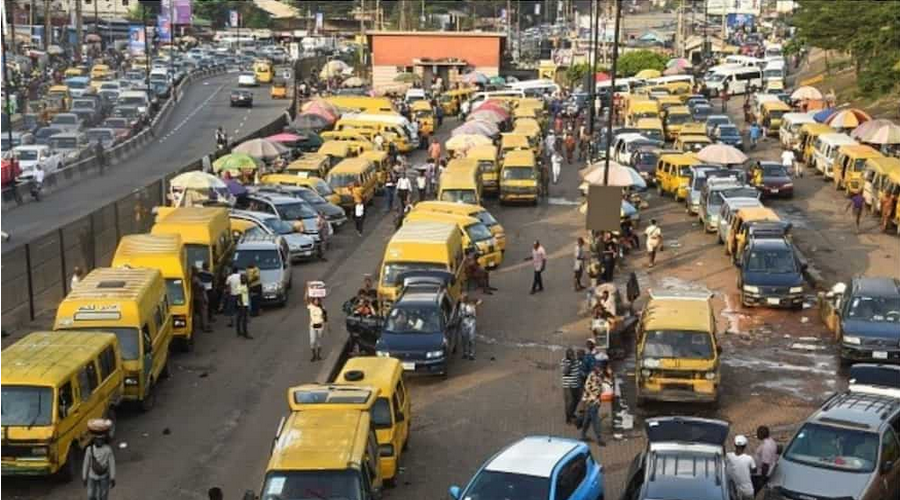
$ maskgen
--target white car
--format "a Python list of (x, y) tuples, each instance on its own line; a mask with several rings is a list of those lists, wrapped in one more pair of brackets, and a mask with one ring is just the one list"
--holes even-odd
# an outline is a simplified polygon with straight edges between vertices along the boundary
[(61, 154), (54, 152), (48, 145), (26, 145), (14, 148), (13, 152), (19, 161), (21, 172), (19, 179), (24, 180), (30, 179), (33, 175), (34, 170), (37, 165), (41, 165), (45, 173), (50, 173), (58, 170), (63, 167), (63, 158)]
[(238, 77), (238, 86), (258, 86), (258, 82), (256, 77), (254, 73), (250, 72), (241, 72)]

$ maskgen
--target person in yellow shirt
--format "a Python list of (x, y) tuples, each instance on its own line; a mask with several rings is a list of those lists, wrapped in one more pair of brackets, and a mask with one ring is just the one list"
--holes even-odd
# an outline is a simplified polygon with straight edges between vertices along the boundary
[(247, 266), (246, 273), (248, 283), (250, 298), (250, 315), (255, 317), (259, 315), (260, 304), (262, 297), (262, 285), (260, 271), (254, 262)]

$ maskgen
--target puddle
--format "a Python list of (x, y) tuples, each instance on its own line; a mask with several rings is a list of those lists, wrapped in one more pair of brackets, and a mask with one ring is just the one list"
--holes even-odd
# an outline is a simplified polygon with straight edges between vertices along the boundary
[(565, 346), (553, 344), (545, 344), (534, 342), (515, 342), (501, 339), (497, 339), (477, 334), (475, 339), (490, 345), (498, 345), (506, 347), (522, 348), (527, 349), (532, 349), (532, 348), (548, 350), (552, 352), (563, 351), (569, 346)]
[[(817, 378), (826, 377), (830, 378), (836, 376), (837, 372), (837, 368), (833, 355), (819, 355), (803, 356), (809, 358), (812, 363), (802, 364), (795, 364), (780, 360), (776, 360), (756, 358), (744, 358), (740, 356), (723, 356), (722, 363), (731, 367), (748, 369), (757, 371), (766, 370), (781, 372), (803, 373), (808, 374)], [(829, 383), (834, 384), (834, 380), (829, 380)]]
[(712, 293), (707, 287), (699, 283), (686, 281), (679, 278), (671, 277), (663, 277), (654, 288), (675, 292), (701, 292)]
[(552, 197), (548, 198), (548, 205), (566, 206), (579, 206), (583, 203), (581, 201), (565, 199), (565, 198)]
[(773, 379), (751, 384), (755, 392), (759, 392), (759, 388), (763, 388), (789, 394), (801, 400), (812, 402), (818, 402), (822, 400), (822, 396), (835, 390), (835, 385), (834, 381), (826, 381), (826, 389), (818, 391), (808, 385), (806, 381), (795, 379), (780, 379)]
[(747, 323), (753, 320), (749, 315), (738, 312), (735, 308), (736, 303), (739, 303), (739, 298), (727, 293), (723, 295), (725, 303), (725, 307), (720, 314), (728, 323), (726, 332), (734, 334), (740, 333), (746, 330), (748, 326)]

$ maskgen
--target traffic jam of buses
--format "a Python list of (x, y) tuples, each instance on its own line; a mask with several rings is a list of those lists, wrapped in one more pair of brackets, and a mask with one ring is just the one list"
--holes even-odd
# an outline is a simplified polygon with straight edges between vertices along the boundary
[[(76, 0), (60, 21), (36, 2), (4, 2), (2, 449), (4, 499), (142, 498), (554, 500), (885, 500), (900, 498), (900, 130), (898, 111), (899, 38), (873, 42), (864, 32), (900, 33), (892, 2), (836, 0), (555, 0), (460, 2), (226, 2)], [(858, 33), (838, 49), (820, 31), (833, 22)]]

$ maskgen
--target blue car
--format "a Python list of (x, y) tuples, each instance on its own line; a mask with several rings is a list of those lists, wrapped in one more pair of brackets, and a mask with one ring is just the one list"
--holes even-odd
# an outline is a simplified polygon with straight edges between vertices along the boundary
[(742, 255), (738, 280), (742, 305), (748, 307), (758, 305), (773, 307), (788, 307), (800, 309), (803, 303), (805, 290), (803, 272), (804, 266), (799, 260), (791, 244), (785, 239), (759, 239), (748, 243)]
[(587, 444), (577, 440), (547, 436), (528, 436), (510, 445), (495, 455), (482, 466), (464, 489), (452, 485), (449, 490), (450, 496), (453, 500), (506, 498), (510, 499), (549, 500), (563, 499), (574, 500), (600, 500), (604, 498), (602, 466), (594, 460)]

